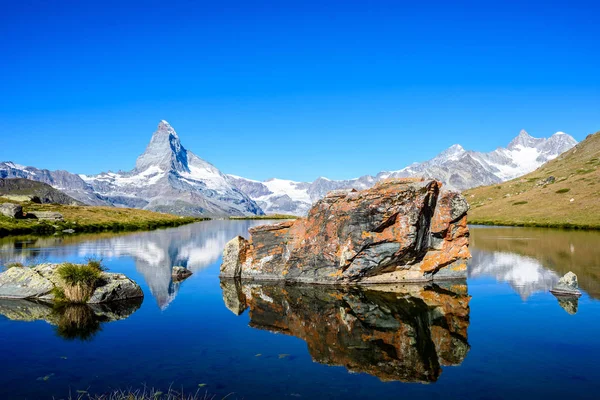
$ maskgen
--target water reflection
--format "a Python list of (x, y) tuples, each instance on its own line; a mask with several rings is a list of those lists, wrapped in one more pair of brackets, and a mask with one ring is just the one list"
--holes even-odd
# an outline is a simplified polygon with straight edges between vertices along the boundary
[[(475, 278), (488, 276), (500, 281), (509, 283), (524, 300), (536, 292), (548, 292), (557, 282), (559, 277), (572, 270), (578, 277), (581, 288), (592, 298), (600, 298), (600, 232), (591, 232), (528, 228), (486, 227), (471, 227), (471, 248), (473, 257), (469, 266), (469, 278)], [(572, 311), (577, 311), (576, 305), (567, 307)]]
[(468, 353), (467, 330), (469, 323), (469, 299), (466, 284), (462, 283), (444, 286), (396, 285), (381, 285), (365, 288), (347, 288), (314, 286), (286, 286), (275, 284), (246, 283), (235, 280), (222, 280), (223, 298), (226, 306), (236, 315), (241, 314), (246, 308), (250, 309), (250, 327), (297, 336), (306, 342), (313, 360), (322, 364), (343, 366), (351, 372), (363, 372), (377, 377), (384, 381), (433, 382), (437, 380), (444, 366), (461, 364)]
[(102, 328), (102, 324), (127, 318), (140, 308), (143, 300), (139, 298), (130, 300), (101, 304), (71, 304), (59, 306), (47, 303), (24, 300), (8, 300), (0, 299), (0, 314), (11, 320), (29, 322), (39, 320), (45, 321), (55, 326), (57, 335), (67, 340), (77, 340), (90, 341)]
[(240, 234), (247, 235), (247, 231), (251, 226), (267, 223), (263, 221), (222, 221), (217, 220), (202, 222), (171, 229), (117, 235), (108, 233), (91, 235), (34, 238), (36, 237), (0, 239), (0, 262), (17, 261), (27, 265), (49, 259), (57, 259), (62, 260), (74, 253), (80, 258), (94, 256), (106, 259), (126, 257), (134, 258), (137, 271), (142, 275), (159, 307), (164, 310), (177, 295), (181, 282), (174, 282), (172, 278), (172, 266), (184, 266), (193, 272), (197, 272), (217, 261), (220, 256), (227, 241)]
[(469, 268), (469, 277), (474, 278), (488, 276), (493, 278), (500, 282), (507, 282), (524, 301), (533, 294), (537, 292), (547, 292), (558, 282), (559, 276), (554, 272), (544, 268), (542, 264), (536, 258), (521, 256), (517, 254), (505, 252), (489, 252), (477, 250), (473, 250)]

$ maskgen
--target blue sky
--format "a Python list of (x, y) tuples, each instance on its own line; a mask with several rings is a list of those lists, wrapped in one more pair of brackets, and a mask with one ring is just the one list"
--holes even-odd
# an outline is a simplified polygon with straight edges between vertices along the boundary
[(578, 140), (600, 129), (600, 36), (597, 26), (600, 6), (591, 2), (478, 1), (474, 2), (256, 1), (52, 1), (3, 1), (0, 17), (0, 113), (1, 133), (0, 159), (51, 169), (63, 169), (80, 173), (97, 173), (104, 170), (131, 169), (161, 119), (167, 119), (178, 132), (185, 146), (223, 171), (256, 179), (275, 177), (309, 181), (319, 176), (341, 179), (401, 168), (414, 161), (426, 160), (456, 142), (472, 150), (487, 151), (506, 144), (523, 128), (534, 136), (548, 136), (560, 130), (571, 134)]

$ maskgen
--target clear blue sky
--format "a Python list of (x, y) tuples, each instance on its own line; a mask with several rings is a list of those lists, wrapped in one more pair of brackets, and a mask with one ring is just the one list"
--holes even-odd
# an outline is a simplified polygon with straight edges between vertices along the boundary
[(279, 177), (306, 181), (322, 176), (338, 179), (402, 168), (411, 162), (425, 160), (456, 142), (472, 150), (487, 151), (507, 144), (523, 127), (534, 136), (548, 136), (561, 129), (579, 140), (600, 128), (600, 6), (593, 2), (477, 1), (472, 2), (282, 1), (33, 1), (3, 1), (0, 16), (0, 159), (44, 168), (86, 173), (132, 168), (161, 119), (167, 119), (178, 132), (185, 146), (223, 171), (256, 179)]

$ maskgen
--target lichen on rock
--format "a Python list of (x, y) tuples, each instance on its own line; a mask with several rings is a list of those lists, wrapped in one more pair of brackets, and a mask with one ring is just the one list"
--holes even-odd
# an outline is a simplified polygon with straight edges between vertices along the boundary
[(306, 218), (253, 228), (249, 240), (237, 237), (226, 245), (220, 276), (248, 279), (341, 284), (407, 282), (466, 277), (466, 261), (470, 256), (468, 245), (469, 234), (466, 216), (468, 205), (463, 196), (455, 192), (441, 190), (442, 184), (436, 180), (413, 179), (394, 179), (378, 183), (372, 189), (331, 192), (312, 207)]

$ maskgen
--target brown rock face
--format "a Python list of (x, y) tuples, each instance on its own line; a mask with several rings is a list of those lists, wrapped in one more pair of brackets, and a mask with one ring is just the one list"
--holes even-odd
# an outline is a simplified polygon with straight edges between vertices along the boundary
[[(469, 324), (469, 297), (465, 283), (421, 286), (417, 284), (376, 285), (365, 288), (304, 285), (261, 284), (223, 278), (221, 285), (226, 305), (237, 315), (250, 307), (250, 327), (296, 336), (304, 340), (314, 361), (324, 364), (344, 366), (350, 371), (368, 373), (385, 381), (428, 382), (436, 381), (442, 372), (442, 366), (460, 365), (468, 353), (467, 331)], [(238, 299), (233, 301), (234, 294)]]
[(250, 241), (237, 237), (227, 245), (221, 270), (221, 276), (248, 279), (344, 284), (355, 283), (390, 283), (466, 277), (466, 261), (470, 256), (468, 249), (468, 232), (466, 216), (468, 204), (459, 193), (440, 191), (441, 183), (433, 180), (397, 179), (381, 182), (371, 189), (360, 191), (333, 191), (313, 206), (306, 218), (251, 229)]

